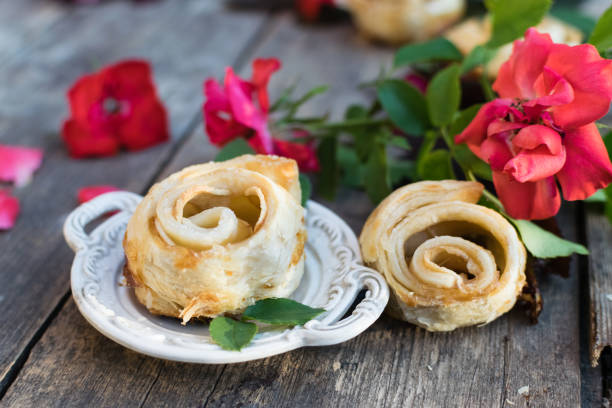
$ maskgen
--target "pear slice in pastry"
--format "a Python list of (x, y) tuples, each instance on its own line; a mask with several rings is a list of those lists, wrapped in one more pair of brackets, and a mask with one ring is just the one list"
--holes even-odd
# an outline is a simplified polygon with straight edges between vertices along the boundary
[(153, 186), (136, 209), (128, 224), (124, 244), (127, 262), (125, 272), (135, 287), (136, 298), (153, 313), (181, 318), (184, 323), (195, 317), (213, 317), (224, 313), (236, 314), (259, 299), (273, 297), (286, 297), (296, 289), (303, 275), (306, 234), (297, 166), (294, 160), (274, 156), (246, 155), (224, 162), (214, 162), (188, 167)]
[(449, 331), (459, 327), (488, 323), (512, 308), (525, 283), (526, 252), (514, 228), (502, 215), (488, 208), (475, 204), (482, 194), (483, 186), (478, 182), (446, 181), (424, 181), (405, 186), (395, 191), (382, 202), (368, 218), (360, 236), (360, 244), (365, 262), (383, 274), (393, 293), (386, 311), (393, 316), (433, 331)]

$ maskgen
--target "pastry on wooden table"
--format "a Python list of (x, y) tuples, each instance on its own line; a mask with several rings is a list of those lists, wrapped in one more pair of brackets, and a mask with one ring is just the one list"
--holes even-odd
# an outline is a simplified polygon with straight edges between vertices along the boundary
[[(466, 20), (452, 27), (445, 32), (444, 36), (449, 40), (465, 55), (469, 54), (476, 46), (484, 44), (489, 40), (491, 33), (491, 23), (489, 17), (481, 18), (474, 17)], [(535, 28), (540, 32), (549, 34), (555, 43), (561, 43), (571, 45), (576, 45), (582, 43), (582, 33), (578, 29), (555, 18), (548, 16), (543, 19)], [(512, 42), (499, 48), (493, 57), (487, 64), (485, 69), (488, 77), (495, 78), (501, 66), (512, 55)]]
[(410, 322), (431, 331), (449, 331), (459, 327), (489, 323), (512, 308), (525, 283), (526, 252), (514, 228), (501, 214), (477, 204), (484, 188), (479, 182), (447, 181), (424, 181), (405, 186), (395, 191), (382, 202), (367, 219), (359, 239), (364, 261), (383, 274), (391, 289), (391, 297), (386, 311), (396, 318)]
[(462, 17), (464, 13), (466, 4), (465, 0), (347, 0), (346, 4), (352, 14), (358, 28), (368, 37), (390, 43), (418, 42), (427, 40), (435, 36)]
[(184, 323), (195, 317), (212, 317), (222, 314), (237, 314), (259, 299), (274, 297), (286, 297), (297, 288), (304, 270), (304, 248), (306, 237), (298, 169), (294, 160), (274, 156), (247, 155), (223, 162), (214, 162), (188, 167), (153, 186), (136, 209), (128, 225), (124, 240), (124, 247), (127, 261), (125, 271), (128, 282), (134, 286), (136, 297), (151, 313), (181, 318)]

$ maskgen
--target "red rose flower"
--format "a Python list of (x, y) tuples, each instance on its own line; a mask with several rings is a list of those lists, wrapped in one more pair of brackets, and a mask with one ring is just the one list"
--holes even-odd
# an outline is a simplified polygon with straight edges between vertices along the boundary
[(19, 201), (14, 197), (4, 190), (0, 190), (0, 230), (6, 230), (11, 229), (14, 225), (20, 210)]
[(606, 114), (612, 99), (612, 61), (602, 59), (592, 45), (569, 46), (553, 43), (547, 34), (540, 34), (534, 29), (528, 29), (524, 41), (515, 41), (512, 57), (501, 67), (493, 87), (502, 97), (483, 106), (468, 127), (454, 139), (459, 143), (465, 142), (474, 153), (491, 165), (496, 191), (506, 210), (512, 217), (523, 219), (544, 219), (555, 215), (560, 208), (561, 200), (557, 185), (558, 180), (566, 200), (582, 200), (612, 182), (612, 164), (594, 121)]
[(71, 117), (64, 122), (62, 135), (71, 156), (78, 158), (85, 157), (114, 155), (121, 146), (131, 150), (140, 150), (168, 140), (169, 135), (166, 110), (158, 99), (149, 64), (145, 61), (127, 60), (107, 67), (96, 73), (81, 77), (68, 91), (68, 98), (70, 103)]
[[(312, 141), (307, 141), (304, 143), (300, 143), (282, 140), (278, 139), (274, 139), (274, 150), (276, 155), (287, 157), (296, 161), (299, 167), (300, 171), (307, 172), (317, 172), (320, 170), (320, 166)], [(295, 131), (293, 137), (298, 140), (307, 138), (307, 133), (302, 131)]]
[[(204, 85), (204, 91), (206, 99), (203, 109), (206, 131), (211, 142), (220, 147), (239, 137), (246, 138), (251, 147), (259, 154), (274, 154), (291, 158), (297, 161), (302, 171), (318, 171), (319, 165), (312, 143), (296, 143), (273, 138), (269, 129), (269, 99), (267, 87), (271, 75), (279, 69), (281, 65), (279, 60), (271, 58), (269, 59), (256, 59), (253, 63), (253, 73), (251, 81), (246, 81), (236, 75), (231, 67), (227, 68), (223, 87), (213, 78), (207, 80)], [(305, 137), (301, 134), (293, 136)]]
[(280, 68), (280, 61), (271, 57), (270, 59), (258, 59), (253, 62), (253, 76), (250, 82), (242, 79), (236, 75), (231, 67), (227, 68), (223, 87), (213, 78), (206, 80), (204, 87), (206, 101), (203, 107), (203, 111), (207, 133), (211, 142), (219, 147), (239, 137), (249, 137), (249, 143), (256, 151), (266, 154), (273, 154), (273, 145), (267, 123), (269, 107), (267, 88), (270, 76)]
[(335, 1), (333, 0), (296, 0), (296, 6), (298, 11), (303, 18), (309, 21), (313, 21), (317, 20), (321, 12), (322, 7), (325, 5), (334, 5)]

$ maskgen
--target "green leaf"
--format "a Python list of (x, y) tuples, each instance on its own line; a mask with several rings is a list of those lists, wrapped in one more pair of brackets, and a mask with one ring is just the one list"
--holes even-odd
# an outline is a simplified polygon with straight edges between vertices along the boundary
[(399, 136), (394, 136), (389, 139), (387, 143), (396, 147), (398, 147), (405, 150), (411, 150), (412, 147), (406, 138)]
[(472, 121), (482, 106), (481, 104), (476, 104), (478, 105), (473, 105), (466, 109), (459, 112), (455, 119), (449, 128), (449, 133), (453, 138), (457, 135), (461, 133)]
[(422, 135), (429, 125), (426, 103), (424, 97), (418, 90), (404, 81), (398, 80), (384, 80), (378, 87), (378, 96), (384, 109), (388, 114), (392, 122), (405, 132), (414, 135)]
[(374, 145), (366, 164), (366, 170), (364, 176), (364, 181), (366, 192), (373, 203), (377, 204), (383, 199), (391, 193), (391, 180), (387, 160), (387, 156), (385, 146), (381, 141), (377, 141)]
[(394, 66), (397, 67), (403, 66), (414, 63), (442, 60), (446, 60), (457, 61), (462, 59), (463, 57), (461, 53), (452, 42), (442, 37), (439, 37), (426, 42), (404, 46), (397, 51), (394, 58)]
[(311, 197), (312, 189), (312, 185), (310, 179), (305, 175), (301, 173), (299, 175), (299, 179), (301, 190), (302, 197), (301, 198), (301, 204), (302, 206), (306, 206), (306, 204), (310, 198)]
[(253, 323), (239, 321), (226, 317), (221, 316), (213, 319), (210, 324), (209, 328), (212, 340), (222, 348), (226, 350), (239, 351), (244, 347), (250, 343), (257, 331), (257, 326)]
[(224, 161), (246, 154), (255, 154), (255, 152), (245, 139), (239, 138), (233, 141), (226, 144), (218, 153), (214, 160), (215, 161), (220, 162)]
[(596, 24), (589, 38), (588, 42), (596, 47), (600, 53), (602, 53), (612, 47), (612, 6), (607, 9), (599, 19)]
[[(373, 137), (374, 133), (369, 129), (362, 127), (357, 127), (349, 130), (349, 133), (354, 137), (354, 145), (357, 156), (361, 162), (365, 162), (371, 151), (375, 138)], [(345, 111), (345, 118), (350, 121), (354, 120), (367, 119), (369, 115), (366, 107), (359, 105), (352, 105)]]
[(587, 39), (594, 29), (596, 22), (593, 18), (582, 13), (574, 6), (574, 7), (561, 6), (553, 5), (550, 14), (555, 17), (579, 29)]
[(527, 28), (537, 25), (547, 13), (551, 6), (553, 0), (485, 0), (485, 4), (491, 13), (492, 17), (492, 35), (486, 46), (490, 48), (500, 46), (512, 41), (524, 35)]
[(325, 198), (331, 200), (335, 197), (339, 175), (337, 159), (337, 154), (338, 140), (335, 136), (324, 137), (318, 147), (317, 154), (321, 167), (319, 174), (317, 187), (320, 194)]
[(517, 220), (507, 216), (507, 217), (516, 227), (526, 248), (534, 257), (541, 258), (546, 258), (565, 257), (575, 253), (583, 255), (588, 255), (589, 251), (583, 246), (577, 243), (565, 240), (529, 221), (523, 220)]
[(608, 219), (611, 224), (612, 222), (612, 185), (610, 185), (604, 189), (607, 197), (607, 201), (606, 201), (604, 209), (604, 213)]
[(389, 170), (391, 182), (392, 187), (396, 186), (406, 180), (412, 181), (416, 179), (416, 165), (414, 161), (408, 160), (395, 160), (389, 159)]
[(423, 165), (421, 164), (429, 154), (434, 147), (438, 139), (439, 135), (436, 131), (431, 130), (426, 132), (423, 141), (420, 146), (416, 161), (416, 170), (417, 168), (416, 174), (418, 177), (418, 168)]
[(417, 172), (419, 176), (422, 180), (437, 180), (456, 179), (452, 167), (450, 154), (449, 150), (437, 149), (426, 154), (422, 160), (418, 163)]
[(432, 79), (427, 87), (426, 98), (429, 115), (432, 123), (437, 126), (444, 126), (450, 123), (459, 107), (461, 95), (460, 78), (460, 65), (453, 64), (438, 72)]
[(584, 200), (585, 202), (594, 203), (605, 203), (608, 199), (606, 194), (605, 189), (601, 189), (597, 191), (592, 195)]
[(603, 136), (603, 140), (609, 155), (609, 156), (612, 161), (612, 131), (609, 132)]
[(325, 309), (317, 308), (312, 308), (290, 299), (282, 298), (270, 298), (257, 301), (254, 305), (248, 307), (243, 314), (243, 320), (256, 320), (265, 323), (277, 325), (302, 325), (311, 320), (325, 311)]
[(453, 156), (463, 169), (468, 170), (483, 179), (492, 181), (492, 172), (490, 166), (479, 158), (464, 144), (456, 145), (453, 150)]
[(360, 161), (355, 150), (342, 145), (339, 145), (337, 155), (338, 163), (341, 169), (342, 175), (342, 184), (354, 188), (363, 188), (363, 179), (365, 167)]
[(461, 73), (463, 74), (468, 72), (472, 70), (478, 66), (485, 65), (495, 56), (497, 52), (497, 48), (488, 48), (480, 45), (477, 46), (466, 56), (461, 64)]

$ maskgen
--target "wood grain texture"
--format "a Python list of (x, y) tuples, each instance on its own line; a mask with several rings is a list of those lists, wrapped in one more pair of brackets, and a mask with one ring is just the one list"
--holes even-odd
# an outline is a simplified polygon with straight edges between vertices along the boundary
[[(265, 21), (265, 14), (227, 10), (221, 2), (182, 1), (179, 8), (174, 2), (164, 1), (139, 4), (135, 2), (113, 2), (93, 7), (78, 7), (43, 34), (30, 51), (14, 55), (10, 62), (0, 68), (3, 85), (0, 89), (0, 143), (38, 146), (45, 150), (44, 163), (30, 185), (14, 192), (22, 203), (22, 212), (15, 229), (0, 234), (0, 304), (3, 309), (0, 324), (0, 394), (9, 382), (31, 341), (69, 289), (69, 267), (73, 256), (61, 236), (62, 222), (76, 204), (76, 191), (86, 184), (114, 184), (123, 189), (142, 192), (174, 151), (174, 146), (192, 126), (193, 121), (199, 114), (202, 97), (202, 79), (208, 75), (220, 74), (226, 65), (234, 63)], [(147, 57), (153, 65), (159, 92), (169, 111), (172, 125), (173, 141), (145, 151), (96, 160), (73, 160), (68, 157), (58, 134), (61, 122), (67, 113), (64, 93), (76, 78), (92, 69), (93, 63), (104, 64), (132, 56)], [(226, 47), (228, 41), (232, 41), (233, 47)]]
[[(93, 400), (97, 406), (114, 406), (119, 401), (135, 406), (180, 406), (379, 407), (411, 406), (444, 407), (480, 406), (485, 407), (520, 406), (579, 407), (581, 399), (578, 323), (578, 288), (575, 262), (572, 278), (565, 280), (554, 275), (540, 281), (545, 304), (539, 325), (533, 327), (518, 309), (486, 326), (462, 329), (451, 333), (430, 333), (411, 325), (384, 317), (357, 338), (337, 346), (302, 349), (255, 362), (223, 366), (202, 366), (167, 362), (136, 355), (114, 344), (86, 324), (71, 300), (67, 303), (33, 350), (21, 373), (2, 401), (9, 406), (35, 405), (74, 406)], [(253, 54), (263, 56), (275, 55), (283, 59), (284, 69), (272, 80), (273, 95), (300, 76), (301, 90), (325, 81), (334, 87), (329, 94), (305, 107), (305, 112), (318, 112), (330, 108), (337, 117), (346, 105), (364, 97), (354, 89), (354, 84), (376, 76), (380, 65), (389, 60), (392, 50), (372, 46), (362, 42), (348, 26), (307, 28), (297, 25), (291, 16), (283, 14), (268, 28), (262, 46), (249, 51)], [(190, 136), (161, 174), (166, 175), (187, 165), (212, 159), (214, 153), (200, 126)], [(358, 232), (372, 207), (364, 193), (344, 191), (332, 206)], [(575, 239), (571, 207), (561, 222), (569, 239)], [(518, 388), (529, 385), (529, 397), (518, 396)]]
[(604, 348), (612, 345), (612, 252), (609, 247), (612, 240), (612, 227), (605, 216), (596, 209), (592, 208), (588, 213), (586, 219), (586, 227), (587, 239), (591, 253), (589, 267), (590, 318), (591, 326), (591, 364), (596, 366)]

